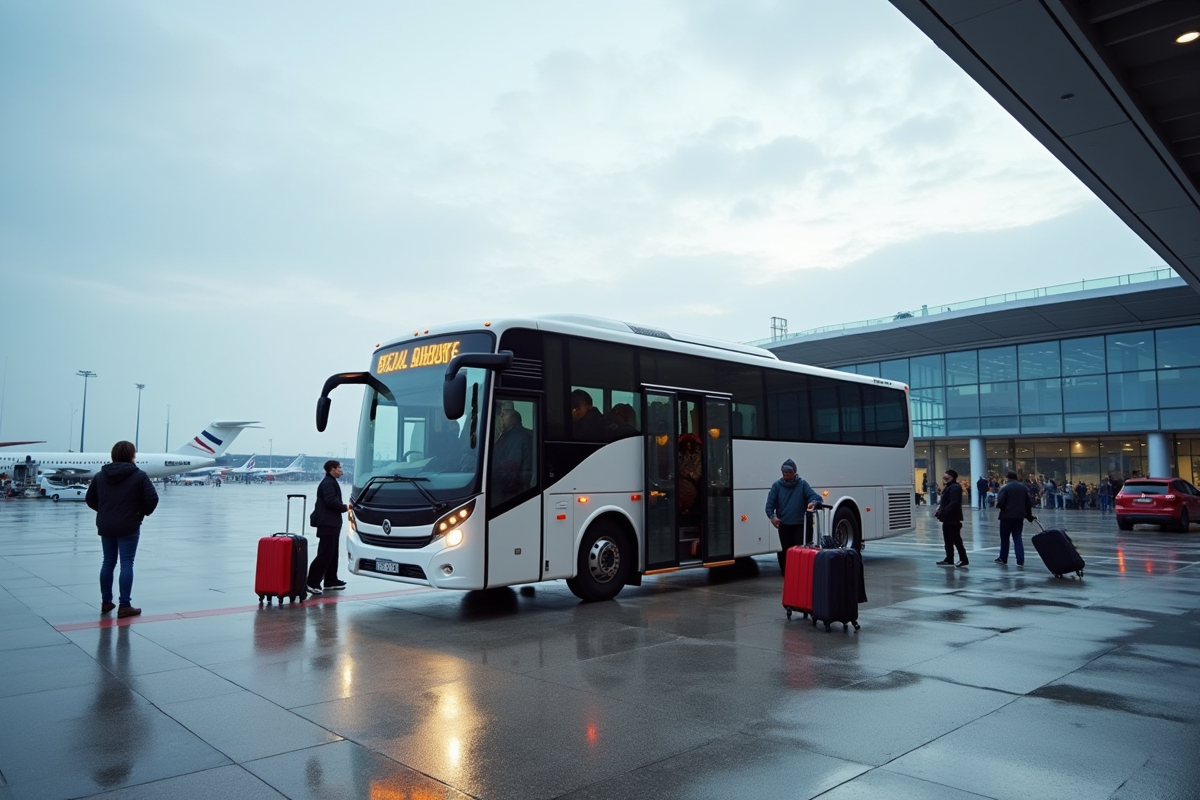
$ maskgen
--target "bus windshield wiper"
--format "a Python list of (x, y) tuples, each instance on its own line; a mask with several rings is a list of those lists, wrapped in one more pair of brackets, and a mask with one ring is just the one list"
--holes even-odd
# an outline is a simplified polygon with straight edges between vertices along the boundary
[[(392, 483), (409, 483), (427, 500), (431, 507), (438, 511), (445, 507), (449, 504), (438, 501), (430, 492), (420, 485), (420, 482), (429, 482), (430, 478), (420, 477), (410, 477), (397, 474), (391, 475), (377, 475), (369, 478), (360, 495), (359, 502), (365, 503), (372, 499), (382, 486)], [(376, 491), (368, 496), (368, 491), (374, 486)]]

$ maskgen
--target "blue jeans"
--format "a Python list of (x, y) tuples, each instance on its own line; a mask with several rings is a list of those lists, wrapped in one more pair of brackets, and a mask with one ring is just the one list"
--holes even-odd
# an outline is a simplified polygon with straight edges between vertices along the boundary
[(999, 519), (999, 526), (1001, 541), (1000, 560), (1006, 563), (1008, 559), (1009, 541), (1011, 535), (1015, 552), (1017, 565), (1021, 565), (1024, 561), (1024, 550), (1021, 536), (1024, 519)]
[(119, 606), (131, 606), (131, 591), (133, 580), (133, 565), (140, 534), (140, 528), (135, 533), (120, 537), (100, 536), (103, 549), (103, 559), (100, 574), (100, 585), (103, 602), (112, 602), (113, 593), (112, 589), (114, 570), (119, 558), (120, 564), (119, 589)]

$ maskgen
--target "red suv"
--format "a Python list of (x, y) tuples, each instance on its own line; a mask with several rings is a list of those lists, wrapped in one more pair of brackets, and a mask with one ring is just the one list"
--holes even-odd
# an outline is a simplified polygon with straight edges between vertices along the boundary
[(1165, 529), (1169, 526), (1180, 532), (1186, 532), (1193, 520), (1200, 521), (1200, 492), (1188, 482), (1178, 478), (1137, 478), (1126, 481), (1115, 499), (1115, 513), (1119, 528), (1123, 530), (1131, 530), (1136, 523), (1158, 524)]

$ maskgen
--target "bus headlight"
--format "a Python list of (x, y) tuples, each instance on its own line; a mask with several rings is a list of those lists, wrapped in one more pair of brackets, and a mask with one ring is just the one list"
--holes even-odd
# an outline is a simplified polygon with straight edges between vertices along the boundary
[(357, 530), (356, 519), (352, 508), (347, 511), (348, 522), (350, 530), (356, 534), (357, 534)]
[(433, 526), (433, 539), (445, 536), (448, 546), (455, 546), (461, 543), (463, 536), (459, 526), (472, 516), (475, 510), (476, 500), (472, 500), (438, 519)]

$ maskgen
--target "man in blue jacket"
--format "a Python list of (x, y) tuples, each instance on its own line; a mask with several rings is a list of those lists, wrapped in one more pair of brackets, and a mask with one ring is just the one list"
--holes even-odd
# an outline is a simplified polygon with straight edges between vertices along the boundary
[(321, 586), (323, 580), (325, 590), (345, 589), (346, 584), (337, 577), (340, 532), (343, 514), (349, 509), (349, 504), (344, 504), (338, 480), (343, 474), (342, 465), (333, 459), (324, 463), (326, 474), (318, 486), (313, 510), (310, 516), (310, 523), (315, 527), (318, 540), (318, 551), (310, 566), (307, 578), (308, 593), (319, 595), (323, 593)]
[(781, 547), (778, 556), (781, 572), (785, 567), (787, 549), (805, 540), (805, 530), (806, 513), (814, 510), (821, 502), (821, 498), (805, 480), (796, 474), (796, 463), (788, 458), (781, 466), (782, 477), (771, 486), (766, 503), (765, 511), (773, 526), (777, 528)]

